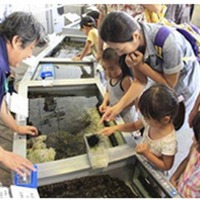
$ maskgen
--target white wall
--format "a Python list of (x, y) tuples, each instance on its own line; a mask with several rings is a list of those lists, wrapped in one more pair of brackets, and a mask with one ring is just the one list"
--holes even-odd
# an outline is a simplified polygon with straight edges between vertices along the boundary
[(12, 3), (14, 4), (0, 4), (0, 21), (3, 20), (4, 16), (4, 14), (8, 15), (12, 12), (16, 11), (20, 11), (31, 12), (43, 25), (49, 34), (50, 33), (56, 32), (57, 33), (62, 31), (62, 27), (64, 26), (64, 16), (59, 14), (58, 15), (57, 9), (58, 7), (62, 7), (62, 5), (54, 4), (44, 4), (40, 3), (36, 4), (16, 3)]

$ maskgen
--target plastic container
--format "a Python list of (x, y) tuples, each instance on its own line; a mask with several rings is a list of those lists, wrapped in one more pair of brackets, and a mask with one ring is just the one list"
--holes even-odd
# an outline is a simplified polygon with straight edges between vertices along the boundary
[(84, 135), (84, 139), (86, 144), (88, 157), (92, 168), (102, 168), (107, 167), (109, 162), (108, 145), (106, 140), (106, 136), (101, 135), (93, 133), (89, 133)]
[(29, 176), (25, 175), (24, 177), (20, 176), (16, 173), (14, 173), (14, 185), (19, 186), (33, 188), (37, 188), (37, 169), (38, 171), (37, 165), (34, 164), (34, 169), (35, 167), (36, 171), (31, 171), (31, 174)]
[(42, 64), (41, 68), (40, 75), (41, 78), (46, 80), (50, 80), (54, 79), (54, 65), (51, 63), (44, 63), (46, 64)]

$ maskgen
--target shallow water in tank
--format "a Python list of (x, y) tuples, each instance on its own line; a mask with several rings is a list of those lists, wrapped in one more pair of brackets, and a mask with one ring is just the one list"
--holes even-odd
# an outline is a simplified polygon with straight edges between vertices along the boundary
[(39, 132), (43, 135), (43, 134), (47, 135), (47, 142), (46, 140), (47, 147), (54, 147), (57, 153), (56, 154), (56, 159), (74, 156), (86, 153), (86, 149), (83, 137), (84, 133), (96, 132), (104, 127), (98, 124), (100, 117), (96, 108), (96, 104), (98, 103), (98, 99), (94, 96), (93, 97), (79, 96), (56, 96), (48, 95), (46, 96), (39, 96), (36, 98), (31, 98), (29, 106), (30, 106), (29, 122), (38, 128)]
[(89, 113), (87, 113), (91, 110), (96, 110), (95, 104), (99, 101), (94, 97), (86, 98), (88, 97), (56, 97), (48, 96), (46, 97), (42, 97), (30, 100), (30, 115), (29, 120), (35, 124), (39, 129), (42, 133), (47, 134), (50, 132), (55, 131), (67, 131), (71, 132), (72, 128), (72, 124), (77, 129), (76, 133), (73, 131), (73, 134), (78, 134), (82, 129), (83, 128), (79, 122), (80, 121), (83, 115), (83, 118), (87, 117), (88, 120), (89, 118)]
[(64, 58), (71, 58), (75, 56), (77, 54), (81, 52), (84, 46), (85, 41), (80, 41), (73, 39), (75, 40), (68, 38), (64, 38), (64, 40), (60, 43), (52, 50), (50, 54), (46, 55), (46, 57)]
[[(72, 85), (52, 87), (37, 87), (29, 88), (28, 96), (29, 100), (29, 117), (27, 123), (33, 125), (37, 127), (41, 135), (45, 135), (48, 137), (45, 141), (47, 148), (51, 148), (55, 149), (56, 154), (55, 159), (56, 160), (84, 154), (86, 153), (86, 146), (84, 140), (84, 135), (90, 133), (95, 133), (102, 129), (106, 125), (102, 124), (99, 124), (101, 116), (98, 110), (99, 103), (101, 102), (103, 97), (98, 89), (96, 84)], [(119, 145), (124, 144), (124, 139), (119, 131), (117, 132), (107, 138), (110, 147), (118, 146)], [(107, 126), (114, 125), (114, 122), (109, 122)], [(30, 148), (27, 142), (27, 148), (29, 151)], [(45, 162), (47, 161), (39, 161), (39, 163)], [(41, 146), (41, 143), (37, 145)], [(46, 152), (44, 152), (47, 157)]]

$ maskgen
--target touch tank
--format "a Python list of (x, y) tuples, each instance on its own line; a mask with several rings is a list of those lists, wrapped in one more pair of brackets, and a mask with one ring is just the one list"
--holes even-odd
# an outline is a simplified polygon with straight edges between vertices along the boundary
[(97, 74), (96, 68), (96, 64), (93, 60), (88, 57), (87, 62), (86, 60), (80, 61), (72, 61), (72, 58), (82, 50), (84, 46), (86, 38), (78, 36), (71, 36), (64, 34), (54, 37), (46, 48), (41, 51), (36, 57), (35, 59), (31, 60), (27, 63), (30, 66), (21, 81), (26, 81), (31, 79), (34, 80), (42, 80), (42, 77), (40, 75), (43, 66), (48, 65), (52, 65), (53, 67), (54, 75), (53, 79), (72, 79), (76, 78), (79, 79), (90, 78), (94, 78)]
[(84, 46), (86, 39), (85, 37), (73, 37), (65, 36), (52, 50), (45, 55), (45, 57), (49, 57), (64, 58), (71, 58), (73, 57), (80, 52), (81, 52)]
[(141, 156), (136, 155), (125, 159), (121, 159), (120, 161), (114, 162), (107, 167), (102, 170), (94, 170), (88, 169), (87, 171), (77, 172), (76, 177), (72, 178), (72, 174), (69, 174), (65, 181), (60, 182), (51, 184), (47, 184), (38, 188), (39, 193), (41, 198), (179, 198), (181, 197), (177, 192), (173, 186), (169, 183), (166, 177), (164, 177), (162, 173), (158, 171), (154, 168)]
[[(101, 116), (98, 110), (98, 106), (102, 99), (100, 92), (95, 84), (89, 84), (91, 85), (83, 84), (85, 85), (80, 85), (53, 87), (43, 89), (39, 87), (29, 88), (28, 94), (29, 102), (29, 113), (28, 124), (31, 124), (37, 127), (41, 135), (46, 135), (45, 142), (44, 142), (44, 138), (41, 138), (45, 144), (47, 149), (52, 148), (55, 150), (55, 160), (62, 159), (87, 153), (86, 152), (86, 148), (83, 136), (88, 133), (96, 133), (106, 125), (99, 123)], [(109, 147), (112, 147), (124, 144), (125, 142), (122, 136), (118, 131), (115, 134), (107, 138)], [(35, 142), (33, 137), (28, 147), (28, 157), (32, 162), (37, 163), (37, 159), (33, 157), (35, 147), (35, 143), (39, 143), (37, 138)]]
[[(163, 174), (156, 169), (147, 161), (143, 157), (136, 154), (134, 148), (136, 144), (130, 133), (117, 132), (113, 135), (114, 139), (107, 137), (108, 146), (107, 151), (109, 160), (107, 167), (93, 168), (89, 158), (84, 139), (85, 134), (98, 131), (98, 123), (92, 124), (97, 119), (99, 123), (100, 115), (97, 110), (98, 104), (103, 98), (101, 85), (97, 79), (85, 79), (77, 81), (61, 80), (55, 80), (52, 87), (44, 87), (41, 81), (27, 81), (20, 85), (19, 93), (25, 96), (29, 97), (29, 116), (27, 120), (21, 116), (17, 116), (17, 120), (19, 124), (32, 124), (38, 127), (40, 133), (43, 137), (39, 142), (37, 141), (32, 151), (39, 149), (42, 156), (39, 161), (34, 160), (38, 167), (38, 190), (41, 197), (55, 198), (80, 197), (113, 197), (111, 198), (120, 197), (181, 197)], [(29, 153), (30, 147), (29, 141), (37, 138), (32, 138), (15, 134), (13, 148), (14, 152), (27, 157)], [(123, 123), (119, 118), (114, 123)], [(105, 184), (114, 191), (104, 188)], [(91, 112), (90, 109), (94, 109), (95, 113)], [(84, 188), (82, 185), (83, 181), (85, 184)], [(109, 126), (107, 123), (102, 126)], [(95, 191), (94, 183), (97, 186)]]
[[(68, 59), (75, 55), (77, 52), (81, 51), (84, 46), (86, 40), (86, 36), (84, 35), (75, 35), (64, 33), (60, 34), (55, 34), (49, 35), (49, 43), (48, 43), (42, 48), (35, 48), (33, 51), (33, 56), (39, 59), (46, 57), (53, 57), (60, 56), (60, 58), (63, 57)], [(31, 64), (30, 61), (29, 64)]]
[[(33, 75), (30, 78), (33, 80), (42, 80), (47, 78), (41, 76), (41, 74), (43, 71), (43, 69), (42, 69), (44, 66), (51, 65), (51, 71), (53, 71), (53, 77), (50, 78), (55, 79), (83, 79), (94, 78), (96, 73), (95, 70), (95, 63), (93, 62), (87, 61), (89, 62), (81, 62), (83, 61), (77, 62), (69, 61), (65, 61), (58, 59), (42, 59), (37, 65), (36, 70), (35, 70)], [(49, 79), (48, 76), (47, 79)]]
[[(40, 135), (39, 137), (33, 138), (22, 136), (15, 134), (13, 148), (16, 153), (33, 159), (34, 163), (38, 163), (39, 171), (39, 182), (46, 182), (50, 178), (54, 182), (57, 178), (62, 180), (66, 177), (62, 175), (75, 170), (75, 171), (91, 167), (86, 150), (86, 146), (84, 140), (84, 134), (96, 132), (104, 126), (108, 126), (112, 124), (106, 123), (99, 126), (99, 122), (101, 115), (97, 109), (103, 97), (103, 89), (99, 80), (96, 76), (95, 78), (74, 80), (70, 79), (71, 80), (55, 79), (52, 86), (44, 86), (43, 80), (28, 80), (21, 83), (19, 87), (19, 94), (29, 97), (29, 115), (28, 119), (17, 115), (17, 120), (19, 124), (32, 124), (38, 128)], [(129, 153), (125, 156), (128, 156), (133, 153), (133, 149), (123, 145), (130, 143), (131, 134), (126, 134), (118, 132), (106, 139), (109, 145), (109, 149), (115, 149), (116, 151), (120, 147)], [(35, 160), (35, 152), (39, 152), (40, 158)], [(119, 118), (115, 123), (123, 123), (122, 119)], [(68, 162), (72, 164), (68, 169), (66, 166)], [(119, 159), (122, 155), (118, 155), (115, 159)], [(45, 173), (41, 171), (45, 168)], [(62, 168), (58, 170), (58, 166)]]
[[(26, 120), (25, 116), (16, 115), (17, 122), (22, 125), (31, 124), (37, 127), (39, 131), (39, 137), (30, 137), (14, 134), (13, 151), (16, 153), (28, 158), (38, 165), (38, 189), (41, 197), (50, 197), (54, 198), (59, 197), (122, 197), (180, 197), (177, 192), (165, 177), (142, 157), (136, 154), (134, 150), (136, 142), (133, 138), (131, 133), (116, 132), (113, 136), (106, 138), (107, 147), (108, 163), (107, 167), (95, 168), (92, 167), (86, 144), (84, 138), (86, 135), (95, 133), (104, 126), (114, 125), (110, 123), (105, 123), (101, 125), (98, 123), (101, 116), (97, 108), (103, 98), (104, 90), (99, 78), (95, 72), (95, 67), (92, 62), (74, 63), (64, 58), (47, 57), (53, 55), (56, 49), (65, 36), (61, 36), (51, 45), (39, 54), (37, 64), (32, 64), (19, 85), (18, 93), (29, 98), (29, 116)], [(54, 75), (52, 80), (42, 79), (40, 75), (42, 65), (50, 63), (54, 65)], [(95, 182), (99, 183), (97, 187), (99, 191), (106, 191), (98, 193), (91, 189)], [(82, 73), (82, 66), (88, 74), (93, 74), (89, 77), (81, 77)], [(114, 193), (107, 189), (103, 188), (104, 182), (109, 182), (106, 188), (113, 186)], [(111, 123), (117, 124), (124, 123), (120, 117)], [(81, 187), (83, 182), (86, 183), (85, 187)], [(80, 190), (79, 195), (76, 190)]]

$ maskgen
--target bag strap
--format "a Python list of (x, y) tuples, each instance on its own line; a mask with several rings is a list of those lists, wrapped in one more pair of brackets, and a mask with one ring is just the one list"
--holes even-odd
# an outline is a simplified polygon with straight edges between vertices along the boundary
[[(197, 44), (197, 40), (198, 41), (200, 41), (200, 37), (198, 34), (199, 31), (194, 29), (196, 27), (191, 27), (195, 33), (193, 37), (189, 31), (184, 29), (184, 26), (182, 28), (181, 25), (175, 25), (176, 31), (177, 31), (182, 34), (185, 38), (185, 39), (189, 41), (191, 45), (195, 55), (193, 56), (187, 57), (183, 57), (182, 60), (187, 62), (188, 61), (192, 61), (197, 60), (200, 64), (200, 43), (198, 42)], [(154, 42), (154, 46), (158, 56), (162, 59), (162, 50), (164, 43), (166, 39), (169, 35), (171, 32), (171, 31), (168, 27), (164, 26), (162, 26), (158, 31), (155, 37)], [(183, 25), (185, 24), (181, 24)]]
[(162, 48), (166, 39), (169, 35), (171, 33), (170, 29), (165, 26), (162, 26), (158, 31), (155, 37), (154, 44), (156, 51), (157, 52), (159, 57), (162, 58)]
[[(191, 45), (195, 55), (196, 55), (196, 59), (197, 59), (199, 63), (200, 61), (200, 36), (197, 32), (193, 33), (191, 33), (188, 31), (182, 28), (177, 28), (177, 32), (178, 31), (188, 40)], [(193, 60), (195, 60), (194, 58)]]

